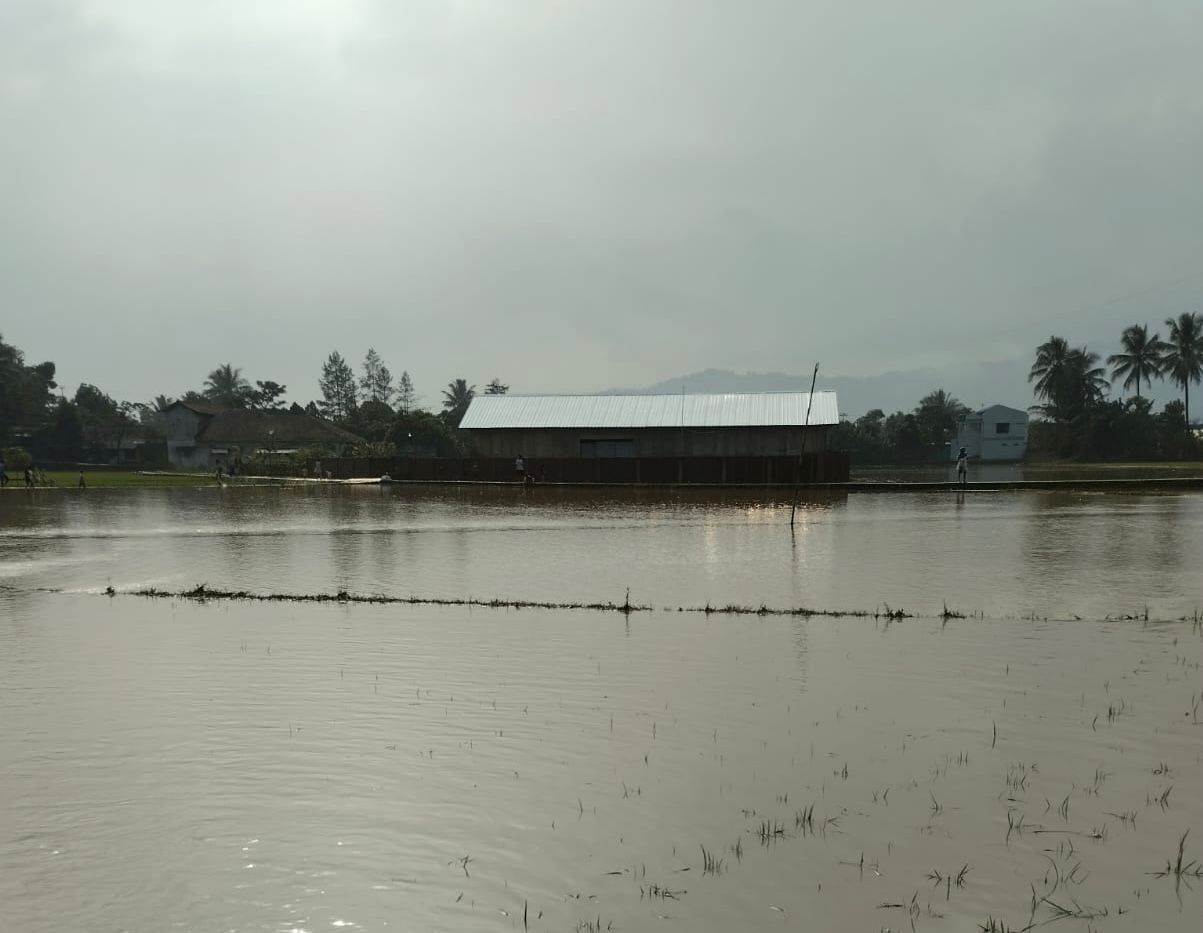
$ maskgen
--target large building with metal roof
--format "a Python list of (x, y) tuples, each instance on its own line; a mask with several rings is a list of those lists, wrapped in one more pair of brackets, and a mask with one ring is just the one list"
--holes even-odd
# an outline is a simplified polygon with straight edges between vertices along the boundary
[(485, 395), (474, 398), (460, 425), (478, 455), (483, 457), (566, 458), (765, 457), (796, 456), (804, 451), (817, 455), (828, 450), (828, 433), (840, 420), (835, 392), (814, 392), (647, 395), (544, 396)]

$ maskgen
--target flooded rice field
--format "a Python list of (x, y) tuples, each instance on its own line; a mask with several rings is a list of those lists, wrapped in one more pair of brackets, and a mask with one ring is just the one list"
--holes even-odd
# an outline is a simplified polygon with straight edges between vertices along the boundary
[[(1203, 911), (1203, 524), (1203, 496), (1032, 492), (845, 496), (804, 502), (791, 535), (788, 504), (761, 494), (342, 488), (17, 491), (0, 495), (0, 928), (26, 931), (685, 930), (1196, 930)], [(142, 597), (133, 592), (197, 587), (264, 594), (355, 594), (424, 599), (620, 603), (619, 611)], [(706, 613), (727, 606), (860, 612), (855, 616)]]

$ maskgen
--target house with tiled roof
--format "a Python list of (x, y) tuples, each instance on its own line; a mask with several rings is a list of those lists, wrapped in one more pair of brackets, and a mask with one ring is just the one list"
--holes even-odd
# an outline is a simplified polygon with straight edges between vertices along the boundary
[(325, 419), (309, 413), (297, 406), (284, 410), (223, 409), (209, 403), (180, 400), (167, 407), (162, 414), (166, 432), (169, 463), (178, 468), (209, 471), (220, 466), (227, 468), (237, 460), (246, 460), (259, 453), (288, 454), (304, 449), (320, 449), (334, 456), (345, 455), (363, 439)]

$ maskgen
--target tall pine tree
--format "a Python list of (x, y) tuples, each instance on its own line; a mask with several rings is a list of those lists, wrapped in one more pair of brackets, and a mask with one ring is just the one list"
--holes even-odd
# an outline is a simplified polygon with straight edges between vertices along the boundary
[(374, 348), (369, 348), (363, 363), (363, 375), (359, 383), (364, 401), (370, 400), (390, 406), (395, 392), (391, 373)]
[(415, 407), (417, 399), (412, 381), (407, 371), (403, 371), (400, 378), (396, 394), (398, 411), (403, 414), (409, 414)]
[(319, 385), (323, 398), (320, 408), (324, 416), (337, 421), (346, 421), (355, 413), (358, 401), (356, 380), (352, 369), (338, 351), (333, 351), (323, 364)]

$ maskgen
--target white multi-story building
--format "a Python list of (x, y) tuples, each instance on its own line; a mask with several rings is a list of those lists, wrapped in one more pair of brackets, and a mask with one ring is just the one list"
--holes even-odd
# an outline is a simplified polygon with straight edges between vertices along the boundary
[(971, 414), (961, 416), (958, 425), (957, 438), (951, 449), (952, 460), (957, 459), (960, 447), (965, 447), (969, 457), (989, 461), (1021, 460), (1026, 455), (1028, 415), (1025, 411), (1001, 405), (993, 405)]

